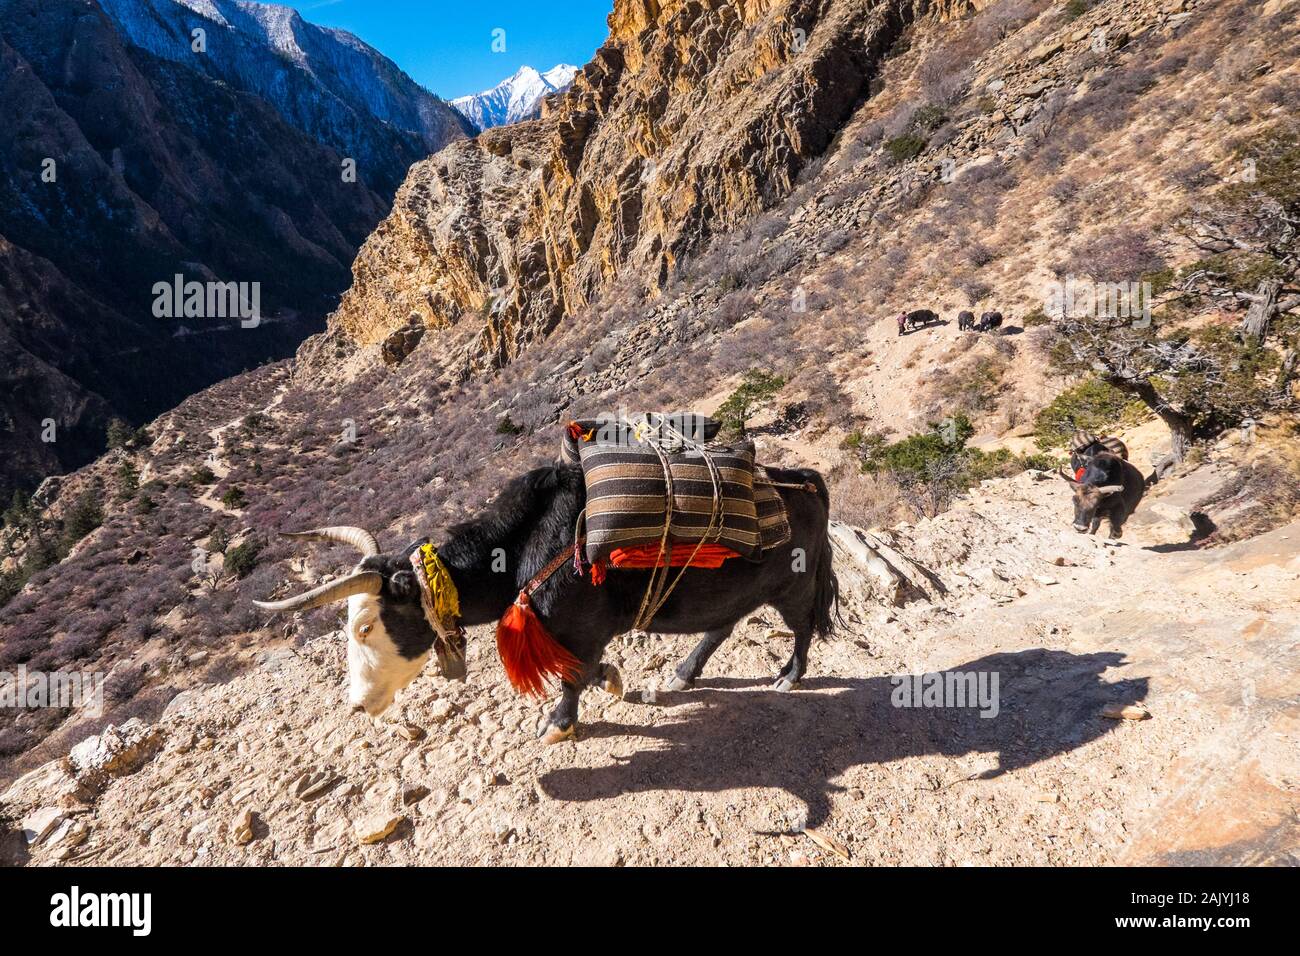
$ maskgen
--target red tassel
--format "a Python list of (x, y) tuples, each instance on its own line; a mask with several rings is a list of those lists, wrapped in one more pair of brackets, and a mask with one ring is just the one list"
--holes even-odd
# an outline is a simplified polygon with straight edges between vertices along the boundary
[(595, 586), (599, 586), (603, 584), (606, 578), (606, 567), (604, 559), (600, 559), (591, 565), (590, 571), (592, 584)]
[(577, 681), (582, 669), (580, 662), (547, 632), (533, 610), (527, 593), (522, 590), (516, 600), (499, 621), (496, 634), (498, 651), (511, 684), (520, 693), (532, 696), (544, 696), (550, 679)]

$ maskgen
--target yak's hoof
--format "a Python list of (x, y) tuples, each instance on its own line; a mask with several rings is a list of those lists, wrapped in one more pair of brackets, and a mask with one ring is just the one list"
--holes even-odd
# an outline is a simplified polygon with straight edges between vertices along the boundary
[(675, 674), (667, 683), (664, 689), (671, 692), (688, 690), (694, 687), (694, 681), (685, 679)]
[(785, 676), (781, 676), (772, 684), (772, 689), (778, 692), (789, 692), (795, 689), (798, 685), (798, 681)]
[(602, 688), (605, 692), (616, 698), (623, 699), (623, 685), (620, 672), (617, 668), (611, 665), (606, 665), (604, 669)]
[(572, 724), (566, 728), (560, 728), (548, 723), (539, 736), (542, 743), (546, 745), (553, 745), (575, 738), (576, 734), (576, 724)]

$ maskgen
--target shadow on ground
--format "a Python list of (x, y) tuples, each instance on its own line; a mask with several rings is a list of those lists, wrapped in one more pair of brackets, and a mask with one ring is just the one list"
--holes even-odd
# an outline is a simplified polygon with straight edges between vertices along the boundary
[[(997, 673), (999, 713), (981, 718), (979, 708), (896, 708), (891, 701), (897, 683), (891, 677), (806, 679), (801, 693), (783, 694), (768, 690), (761, 683), (734, 679), (702, 679), (695, 690), (661, 695), (663, 705), (673, 708), (696, 703), (680, 719), (655, 726), (621, 726), (600, 722), (584, 726), (582, 736), (639, 736), (646, 739), (644, 749), (604, 766), (562, 768), (544, 774), (539, 785), (553, 798), (578, 802), (606, 799), (628, 793), (667, 790), (714, 792), (750, 787), (780, 788), (805, 803), (810, 827), (825, 821), (830, 809), (830, 794), (842, 788), (830, 781), (852, 767), (887, 763), (913, 756), (987, 754), (996, 757), (996, 766), (979, 776), (990, 778), (1065, 753), (1108, 733), (1118, 723), (1100, 716), (1106, 705), (1134, 703), (1146, 697), (1147, 679), (1102, 680), (1105, 670), (1123, 665), (1123, 654), (1112, 652), (1078, 655), (1056, 650), (1033, 649), (984, 656), (941, 674)], [(752, 691), (725, 690), (754, 686)]]
[(1192, 511), (1190, 515), (1194, 529), (1188, 540), (1183, 542), (1150, 546), (1145, 549), (1157, 553), (1173, 553), (1199, 550), (1202, 546), (1202, 542), (1218, 530), (1218, 526), (1205, 514), (1199, 511)]

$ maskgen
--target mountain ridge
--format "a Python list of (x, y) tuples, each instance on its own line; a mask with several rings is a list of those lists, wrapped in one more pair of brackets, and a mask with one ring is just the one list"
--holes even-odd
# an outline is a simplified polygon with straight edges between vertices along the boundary
[[(386, 210), (409, 165), (470, 130), (462, 117), (354, 37), (313, 27), (289, 9), (221, 0), (185, 5), (168, 0), (106, 0), (88, 3), (0, 0), (0, 122), (12, 134), (0, 142), (0, 230), (11, 289), (40, 290), (39, 294), (0, 297), (5, 397), (0, 413), (0, 495), (81, 464), (102, 448), (109, 417), (142, 423), (207, 385), (267, 360), (286, 356), (319, 325), (345, 286), (355, 251)], [(259, 282), (267, 323), (237, 335), (178, 337), (151, 312), (152, 287), (177, 273), (196, 280)], [(190, 331), (229, 331), (229, 322), (186, 322)], [(310, 72), (273, 46), (295, 43)], [(135, 376), (130, 361), (151, 361), (155, 374)], [(204, 29), (204, 53), (192, 51), (193, 29)]]
[(560, 63), (543, 73), (525, 64), (511, 76), (489, 89), (449, 101), (451, 106), (482, 130), (515, 123), (538, 116), (541, 100), (546, 96), (567, 90), (579, 68), (571, 65)]

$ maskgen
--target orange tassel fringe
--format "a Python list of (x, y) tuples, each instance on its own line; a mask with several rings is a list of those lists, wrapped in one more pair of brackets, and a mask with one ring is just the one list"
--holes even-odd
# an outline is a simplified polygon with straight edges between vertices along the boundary
[(533, 610), (527, 593), (522, 590), (516, 600), (499, 621), (496, 634), (498, 651), (511, 684), (520, 693), (531, 696), (544, 696), (551, 679), (576, 681), (582, 672), (581, 663), (548, 633)]
[[(673, 544), (669, 559), (669, 567), (679, 567), (690, 562), (690, 566), (711, 569), (719, 568), (726, 560), (739, 556), (735, 551), (720, 545), (707, 543), (699, 547), (697, 554), (695, 544)], [(615, 549), (610, 553), (609, 562), (612, 567), (627, 569), (646, 569), (664, 566), (660, 556), (660, 548), (658, 544)]]

